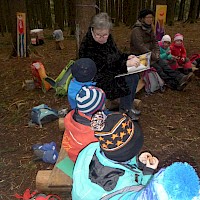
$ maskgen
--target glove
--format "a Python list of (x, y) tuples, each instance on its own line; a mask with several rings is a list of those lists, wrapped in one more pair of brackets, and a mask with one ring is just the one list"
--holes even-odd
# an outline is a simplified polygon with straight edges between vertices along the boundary
[(159, 161), (156, 157), (149, 157), (147, 160), (146, 167), (150, 168), (155, 170), (157, 168)]
[(142, 153), (139, 157), (139, 161), (146, 165), (147, 163), (148, 158), (152, 158), (152, 156), (149, 152), (146, 152)]

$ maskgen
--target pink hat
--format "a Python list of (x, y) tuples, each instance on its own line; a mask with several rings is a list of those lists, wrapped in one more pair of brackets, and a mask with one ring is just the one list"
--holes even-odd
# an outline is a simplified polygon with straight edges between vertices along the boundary
[(183, 42), (183, 35), (179, 33), (177, 33), (176, 35), (175, 33), (174, 40), (174, 41), (178, 40), (182, 40)]

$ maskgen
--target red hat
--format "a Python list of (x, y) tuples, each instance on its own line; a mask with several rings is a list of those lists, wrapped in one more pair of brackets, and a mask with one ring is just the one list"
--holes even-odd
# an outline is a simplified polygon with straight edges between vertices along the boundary
[(176, 35), (175, 33), (174, 40), (174, 41), (178, 40), (182, 40), (183, 42), (183, 35), (179, 33), (177, 33)]

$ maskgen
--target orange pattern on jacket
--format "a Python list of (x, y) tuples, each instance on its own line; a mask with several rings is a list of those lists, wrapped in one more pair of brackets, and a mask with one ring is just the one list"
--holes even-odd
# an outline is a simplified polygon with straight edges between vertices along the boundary
[[(67, 152), (70, 159), (74, 162), (75, 162), (80, 151), (84, 148), (90, 143), (98, 141), (97, 138), (94, 137), (94, 131), (90, 128), (92, 127), (81, 124), (77, 122), (73, 119), (74, 110), (71, 110), (66, 116), (64, 120), (65, 130), (63, 137), (62, 144), (62, 145)], [(79, 113), (80, 115), (90, 120), (91, 118), (87, 116), (80, 112)]]

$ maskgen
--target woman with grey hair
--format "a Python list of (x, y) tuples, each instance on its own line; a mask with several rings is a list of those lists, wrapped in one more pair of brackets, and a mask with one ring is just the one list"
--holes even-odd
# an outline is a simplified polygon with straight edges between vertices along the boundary
[(111, 34), (112, 27), (112, 23), (110, 18), (107, 13), (99, 13), (92, 18), (88, 31), (82, 41), (79, 51), (79, 58), (89, 58), (93, 60), (96, 64), (97, 68), (97, 72), (94, 78), (97, 87), (101, 88), (105, 91), (107, 99), (114, 100), (112, 99), (120, 98), (120, 102), (119, 111), (128, 114), (131, 118), (131, 119), (136, 121), (139, 119), (140, 111), (133, 108), (133, 101), (135, 97), (136, 90), (139, 79), (138, 74), (132, 74), (115, 78), (118, 74), (128, 73), (128, 68), (134, 66), (138, 66), (140, 63), (139, 59), (136, 56), (123, 53), (118, 49), (116, 43), (115, 43)]

